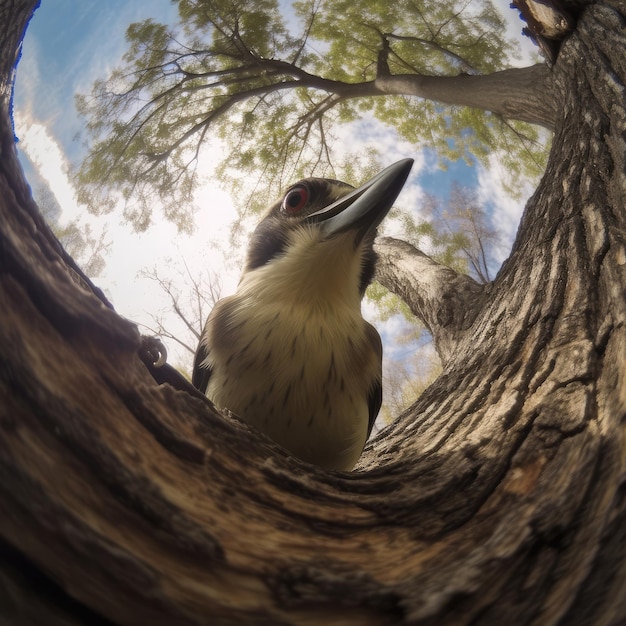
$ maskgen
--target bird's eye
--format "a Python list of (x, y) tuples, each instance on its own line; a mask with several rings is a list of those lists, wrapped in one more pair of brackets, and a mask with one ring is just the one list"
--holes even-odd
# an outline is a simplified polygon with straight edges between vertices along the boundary
[(282, 203), (282, 209), (285, 214), (290, 215), (296, 215), (304, 208), (309, 198), (309, 192), (307, 188), (303, 186), (299, 186), (290, 190), (285, 196)]

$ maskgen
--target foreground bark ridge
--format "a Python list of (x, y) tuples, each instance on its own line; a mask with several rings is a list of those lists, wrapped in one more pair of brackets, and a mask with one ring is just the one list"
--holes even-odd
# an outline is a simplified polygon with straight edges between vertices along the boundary
[(368, 446), (356, 473), (329, 474), (289, 457), (233, 418), (216, 413), (206, 402), (165, 385), (157, 386), (136, 354), (141, 341), (135, 327), (118, 316), (71, 264), (38, 213), (17, 163), (8, 113), (11, 73), (21, 33), (35, 2), (0, 0), (0, 107), (0, 624), (361, 624), (621, 624), (626, 618), (626, 238), (626, 91), (626, 6), (619, 1), (564, 7), (579, 20), (552, 69), (556, 105), (554, 146), (545, 176), (526, 208), (512, 253), (494, 282), (483, 288), (451, 273), (400, 242), (381, 241), (381, 279), (395, 288), (431, 328), (445, 362), (444, 372), (416, 404)]

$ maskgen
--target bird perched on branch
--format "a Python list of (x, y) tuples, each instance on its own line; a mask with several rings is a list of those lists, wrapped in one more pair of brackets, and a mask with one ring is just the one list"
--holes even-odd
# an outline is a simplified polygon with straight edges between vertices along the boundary
[(192, 383), (218, 406), (227, 408), (256, 427), (298, 457), (327, 469), (349, 470), (355, 465), (370, 433), (381, 404), (382, 345), (378, 332), (361, 316), (361, 299), (374, 274), (376, 258), (372, 247), (377, 227), (387, 214), (405, 182), (413, 162), (407, 158), (389, 167), (357, 189), (336, 180), (309, 178), (296, 183), (268, 211), (251, 236), (244, 271), (235, 294), (217, 302), (206, 323), (195, 358)]

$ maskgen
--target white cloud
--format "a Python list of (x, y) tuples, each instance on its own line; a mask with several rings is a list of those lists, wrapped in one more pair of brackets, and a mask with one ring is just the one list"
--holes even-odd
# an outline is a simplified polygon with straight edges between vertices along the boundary
[(506, 189), (504, 182), (509, 175), (502, 165), (502, 161), (497, 152), (493, 152), (488, 159), (488, 168), (478, 164), (478, 200), (481, 205), (488, 208), (494, 227), (501, 236), (502, 242), (501, 248), (496, 251), (496, 259), (500, 264), (507, 258), (516, 235), (523, 210), (528, 198), (533, 190), (532, 185), (527, 181), (522, 182), (523, 187), (520, 191), (520, 198), (513, 198)]
[(538, 62), (539, 58), (539, 49), (530, 39), (522, 34), (522, 30), (527, 24), (521, 19), (519, 10), (510, 7), (507, 2), (507, 7), (497, 7), (504, 18), (506, 23), (505, 38), (515, 40), (519, 45), (520, 49), (520, 53), (518, 59), (509, 54), (509, 63), (515, 67), (525, 67)]
[(27, 110), (16, 110), (14, 114), (15, 133), (19, 140), (18, 147), (27, 157), (41, 179), (53, 194), (62, 210), (59, 221), (63, 225), (75, 220), (79, 220), (84, 224), (89, 222), (94, 233), (101, 232), (103, 224), (98, 225), (96, 220), (90, 220), (84, 209), (79, 206), (74, 188), (69, 177), (69, 163), (61, 144), (53, 135), (47, 125), (33, 118), (31, 111)]

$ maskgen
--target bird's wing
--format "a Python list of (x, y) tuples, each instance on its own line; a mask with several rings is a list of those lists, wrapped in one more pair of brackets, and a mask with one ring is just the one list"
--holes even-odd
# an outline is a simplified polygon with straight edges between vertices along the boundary
[(233, 302), (236, 302), (234, 296), (230, 296), (221, 299), (215, 304), (209, 315), (205, 324), (197, 350), (195, 355), (192, 376), (192, 384), (202, 393), (206, 394), (209, 382), (212, 372), (212, 367), (203, 364), (209, 355), (212, 347), (219, 343), (223, 344), (229, 340), (223, 336), (225, 332), (229, 327), (230, 323), (229, 319), (231, 314)]
[(208, 346), (205, 344), (208, 338), (207, 335), (209, 328), (210, 316), (206, 323), (194, 358), (194, 363), (192, 375), (192, 383), (194, 387), (203, 393), (206, 394), (211, 373), (211, 367), (203, 366), (202, 364), (208, 356), (209, 352)]
[(375, 421), (380, 409), (382, 402), (382, 344), (380, 336), (377, 331), (369, 322), (366, 327), (366, 331), (368, 335), (369, 342), (374, 346), (377, 354), (378, 366), (377, 375), (370, 388), (368, 399), (369, 415), (368, 432), (367, 437), (369, 438)]

